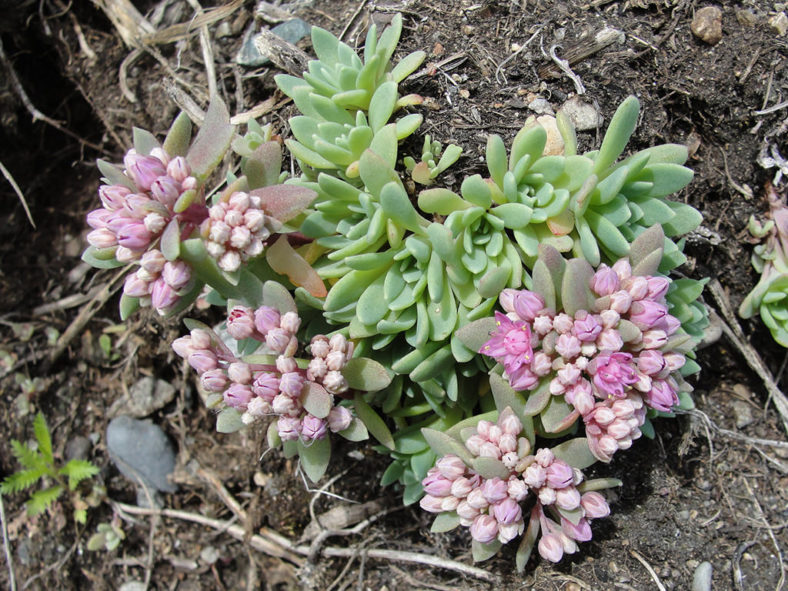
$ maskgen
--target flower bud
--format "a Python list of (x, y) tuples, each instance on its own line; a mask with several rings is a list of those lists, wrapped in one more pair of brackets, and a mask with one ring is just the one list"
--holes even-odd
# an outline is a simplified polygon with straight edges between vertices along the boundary
[(229, 312), (226, 325), (228, 334), (233, 338), (237, 340), (241, 340), (252, 337), (255, 332), (255, 324), (251, 308), (240, 306), (235, 306)]
[(304, 384), (304, 378), (299, 372), (288, 372), (281, 375), (279, 387), (281, 392), (293, 398), (298, 398), (301, 394)]
[(538, 492), (537, 496), (540, 503), (545, 506), (555, 503), (557, 496), (555, 489), (553, 489), (547, 486), (543, 486)]
[(570, 465), (565, 462), (558, 460), (556, 460), (546, 468), (546, 482), (548, 486), (557, 489), (561, 489), (571, 485), (573, 478), (573, 471)]
[(270, 331), (274, 329), (280, 330), (280, 323), (281, 317), (279, 311), (274, 308), (267, 306), (261, 306), (254, 311), (254, 320), (256, 328), (261, 334), (265, 335)]
[(256, 234), (262, 230), (263, 230), (266, 219), (265, 215), (261, 210), (255, 209), (248, 209), (244, 214), (244, 225), (252, 234)]
[(479, 509), (472, 507), (466, 500), (462, 500), (458, 505), (456, 510), (459, 517), (472, 520), (479, 515)]
[(568, 314), (564, 313), (559, 313), (553, 320), (553, 329), (561, 335), (571, 333), (574, 325), (572, 318)]
[(340, 371), (345, 365), (347, 361), (344, 353), (340, 351), (330, 351), (325, 359), (328, 369), (335, 371)]
[(204, 372), (200, 377), (202, 387), (206, 390), (213, 393), (220, 393), (224, 391), (228, 384), (228, 380), (224, 371), (218, 368)]
[(497, 537), (498, 529), (498, 522), (494, 517), (486, 514), (481, 514), (476, 517), (470, 527), (470, 531), (472, 538), (479, 542), (484, 544), (489, 543)]
[(610, 513), (610, 508), (604, 497), (598, 492), (593, 491), (582, 494), (581, 501), (581, 505), (585, 512), (586, 518), (594, 519), (608, 516)]
[(450, 496), (443, 497), (441, 507), (443, 511), (455, 511), (458, 505), (459, 505), (460, 499), (456, 497), (449, 495)]
[(307, 379), (314, 381), (322, 381), (326, 374), (328, 369), (325, 359), (318, 357), (316, 357), (310, 360), (307, 371)]
[(510, 434), (514, 436), (518, 436), (522, 430), (523, 427), (521, 422), (510, 407), (507, 407), (501, 412), (497, 423), (505, 434)]
[(284, 394), (279, 394), (273, 398), (271, 405), (274, 413), (281, 415), (292, 415), (300, 413), (300, 404), (296, 403), (293, 398)]
[(128, 222), (119, 229), (117, 236), (117, 241), (119, 245), (134, 251), (139, 251), (143, 250), (150, 244), (151, 238), (151, 234), (142, 222)]
[(620, 280), (623, 281), (627, 279), (632, 276), (631, 266), (628, 259), (624, 258), (617, 261), (612, 267), (612, 268), (617, 274)]
[(153, 282), (150, 295), (151, 297), (151, 305), (158, 311), (165, 311), (173, 306), (178, 301), (179, 297), (177, 293), (161, 278), (160, 278)]
[(523, 481), (530, 487), (535, 489), (540, 488), (544, 485), (546, 477), (546, 472), (544, 467), (537, 463), (533, 463), (527, 468), (523, 474)]
[(310, 414), (308, 414), (302, 418), (302, 429), (301, 434), (304, 439), (309, 440), (317, 440), (325, 438), (327, 433), (327, 422), (323, 419), (318, 418)]
[(217, 263), (220, 268), (224, 271), (230, 273), (237, 271), (240, 267), (241, 263), (241, 258), (237, 251), (229, 250), (224, 253), (219, 259)]
[(647, 295), (648, 299), (655, 301), (659, 301), (664, 298), (669, 288), (670, 282), (667, 278), (659, 276), (647, 277), (648, 291)]
[(196, 349), (210, 349), (212, 341), (210, 333), (203, 329), (195, 328), (190, 331), (190, 335), (192, 344)]
[(230, 407), (238, 409), (244, 409), (253, 396), (251, 389), (247, 386), (237, 383), (233, 383), (225, 390), (223, 395), (224, 401)]
[(442, 498), (435, 497), (428, 494), (420, 499), (420, 505), (422, 509), (428, 512), (435, 513), (439, 513), (443, 512), (442, 505)]
[(466, 498), (466, 502), (475, 509), (480, 510), (485, 509), (489, 504), (485, 496), (480, 488), (475, 488), (470, 491)]
[(86, 239), (90, 245), (96, 248), (109, 248), (118, 244), (117, 236), (110, 230), (107, 228), (103, 227), (94, 230), (88, 233)]
[(620, 290), (610, 295), (610, 309), (620, 314), (624, 314), (628, 312), (632, 303), (632, 296), (626, 291)]
[(250, 367), (247, 363), (239, 362), (229, 364), (227, 374), (230, 380), (236, 383), (248, 385), (252, 382), (252, 373)]
[(351, 425), (353, 418), (351, 412), (346, 407), (340, 406), (334, 406), (330, 411), (327, 418), (329, 429), (333, 432), (338, 432), (343, 431)]
[(522, 518), (522, 511), (520, 506), (514, 499), (507, 497), (492, 506), (493, 513), (498, 522), (502, 524), (512, 524), (521, 520)]
[(195, 351), (188, 356), (188, 364), (200, 374), (210, 370), (216, 369), (218, 366), (216, 355), (210, 350), (199, 349)]
[(261, 417), (267, 414), (271, 409), (270, 404), (261, 398), (257, 397), (253, 397), (247, 405), (247, 412), (254, 417)]
[(537, 293), (526, 290), (522, 290), (515, 294), (513, 304), (515, 313), (523, 320), (527, 322), (533, 321), (539, 312), (544, 309), (545, 305), (544, 299)]
[(568, 487), (557, 490), (555, 503), (559, 508), (567, 510), (573, 510), (580, 506), (581, 497), (579, 491), (573, 486), (568, 486)]
[(88, 213), (86, 220), (88, 225), (92, 228), (97, 229), (106, 227), (109, 219), (112, 214), (109, 210), (102, 208), (100, 209), (94, 210)]
[(340, 333), (336, 333), (330, 338), (329, 343), (331, 350), (336, 351), (346, 352), (348, 346), (348, 342), (345, 336)]
[(168, 161), (166, 170), (167, 175), (171, 177), (177, 182), (181, 183), (192, 173), (189, 165), (185, 158), (181, 156), (177, 156)]
[(251, 243), (251, 232), (244, 226), (239, 226), (232, 229), (229, 240), (231, 246), (236, 249), (241, 250), (245, 249)]
[(124, 283), (124, 289), (123, 287), (124, 294), (130, 297), (135, 297), (139, 298), (148, 296), (150, 292), (150, 284), (143, 279), (139, 277), (137, 273), (135, 273), (127, 276)]
[(542, 352), (537, 352), (534, 356), (531, 366), (531, 370), (533, 374), (539, 377), (543, 377), (552, 371), (552, 362), (551, 357)]
[(634, 301), (641, 300), (647, 297), (648, 291), (648, 282), (646, 278), (642, 276), (633, 276), (624, 283), (625, 288), (631, 296)]
[(652, 329), (643, 333), (642, 342), (642, 347), (645, 349), (658, 349), (664, 346), (667, 342), (667, 335), (665, 331), (656, 329)]
[(140, 260), (140, 266), (151, 274), (157, 274), (162, 272), (164, 266), (167, 262), (163, 254), (158, 250), (154, 249), (148, 251), (143, 254)]
[(430, 470), (427, 475), (422, 481), (422, 485), (426, 493), (438, 497), (443, 497), (451, 495), (452, 481), (443, 476), (440, 472)]
[(616, 272), (605, 264), (601, 264), (591, 280), (591, 289), (600, 296), (610, 295), (619, 289), (620, 280)]
[(328, 354), (331, 350), (329, 340), (323, 335), (317, 335), (311, 339), (310, 352), (314, 358), (326, 358)]
[(462, 476), (452, 481), (450, 494), (458, 498), (462, 499), (466, 497), (471, 491), (474, 487), (472, 481), (468, 478)]
[(440, 473), (442, 475), (449, 480), (455, 480), (465, 474), (466, 467), (463, 461), (457, 456), (452, 454), (448, 454), (440, 458), (436, 461), (435, 467)]
[(475, 456), (479, 456), (482, 443), (487, 443), (486, 439), (482, 438), (480, 435), (474, 434), (469, 437), (465, 442), (465, 447)]
[(678, 398), (675, 390), (664, 380), (653, 380), (652, 384), (652, 388), (645, 396), (648, 405), (657, 410), (665, 412), (669, 412), (674, 405), (678, 403)]
[(661, 372), (666, 367), (666, 361), (661, 352), (654, 350), (644, 350), (639, 355), (637, 361), (638, 370), (647, 375), (652, 376)]
[(518, 502), (522, 501), (528, 496), (529, 488), (525, 481), (519, 478), (514, 477), (509, 479), (507, 487), (508, 496)]
[(323, 379), (323, 387), (329, 392), (333, 394), (340, 394), (348, 389), (348, 383), (344, 376), (338, 371), (328, 371)]
[(600, 312), (600, 317), (602, 324), (604, 328), (615, 328), (618, 324), (620, 320), (620, 314), (614, 310), (608, 309)]
[(524, 523), (521, 521), (517, 523), (505, 524), (499, 524), (497, 539), (503, 544), (507, 543), (521, 534), (524, 528)]
[(288, 373), (295, 372), (299, 369), (296, 360), (291, 357), (286, 357), (281, 355), (276, 358), (276, 367), (279, 372), (283, 374)]
[(563, 557), (563, 545), (559, 537), (554, 534), (548, 534), (542, 536), (538, 544), (538, 552), (543, 558), (557, 564)]
[(126, 204), (126, 197), (132, 192), (128, 187), (121, 185), (101, 185), (98, 190), (100, 199), (104, 208), (110, 211), (116, 211), (122, 209)]
[(500, 459), (502, 455), (500, 448), (495, 444), (488, 441), (484, 441), (479, 448), (479, 457), (487, 457), (496, 459)]
[(242, 192), (236, 192), (231, 195), (228, 204), (229, 208), (236, 210), (243, 213), (249, 208), (250, 202), (250, 198), (248, 193)]
[(594, 422), (602, 426), (606, 426), (612, 423), (616, 419), (616, 415), (610, 408), (606, 406), (600, 405), (594, 410), (593, 417)]
[(176, 261), (174, 262), (167, 262), (164, 266), (162, 272), (162, 278), (173, 290), (178, 291), (182, 290), (188, 285), (191, 280), (191, 269), (187, 263), (183, 261)]
[(229, 209), (225, 212), (224, 221), (230, 228), (234, 228), (242, 224), (244, 219), (242, 213), (237, 210), (233, 209)]
[[(280, 354), (284, 353), (288, 347), (291, 336), (289, 332), (280, 328), (273, 328), (264, 333), (265, 337), (266, 345), (273, 351)], [(258, 324), (258, 331), (260, 328)]]
[(508, 497), (508, 481), (504, 481), (497, 477), (495, 478), (485, 480), (481, 487), (482, 492), (488, 503), (493, 504), (498, 502)]
[(551, 317), (547, 315), (539, 315), (534, 319), (533, 324), (533, 329), (538, 335), (543, 336), (550, 332), (553, 328), (553, 321)]
[(623, 347), (623, 340), (618, 330), (611, 328), (605, 328), (599, 335), (597, 339), (596, 344), (600, 351), (611, 352), (620, 351)]
[(576, 526), (570, 521), (563, 517), (561, 519), (561, 526), (564, 533), (569, 537), (577, 541), (585, 542), (592, 539), (592, 534), (589, 522), (585, 519), (581, 518)]
[(299, 418), (287, 416), (281, 416), (278, 418), (277, 425), (278, 433), (282, 441), (293, 441), (298, 440), (301, 430), (301, 419)]
[(126, 170), (126, 174), (132, 179), (136, 186), (146, 191), (150, 190), (152, 184), (158, 177), (166, 174), (166, 170), (161, 161), (154, 157), (141, 155), (132, 149), (128, 152), (124, 158), (124, 163)]
[(180, 182), (178, 182), (170, 176), (160, 176), (151, 185), (151, 192), (155, 198), (169, 209), (172, 209), (181, 192)]
[(633, 302), (630, 311), (629, 320), (642, 330), (647, 330), (660, 324), (667, 314), (667, 308), (665, 305), (648, 300)]
[(279, 379), (275, 374), (267, 372), (262, 372), (256, 376), (252, 384), (252, 391), (259, 397), (269, 403), (276, 397), (279, 392)]
[(501, 437), (498, 443), (498, 446), (503, 455), (511, 452), (515, 452), (517, 448), (517, 438), (513, 435), (508, 433), (504, 433)]
[(499, 295), (499, 302), (501, 306), (506, 313), (515, 313), (514, 303), (514, 299), (518, 291), (511, 288), (507, 288), (503, 289)]
[(555, 461), (555, 457), (552, 451), (548, 448), (540, 448), (535, 455), (535, 461), (540, 465), (545, 468), (546, 468), (550, 465)]
[(580, 341), (587, 342), (594, 342), (603, 328), (594, 316), (585, 311), (579, 311), (576, 315), (573, 327), (573, 333)]
[(679, 370), (680, 368), (684, 366), (686, 362), (686, 358), (683, 354), (675, 352), (670, 352), (663, 355), (667, 368), (670, 372), (674, 372)]

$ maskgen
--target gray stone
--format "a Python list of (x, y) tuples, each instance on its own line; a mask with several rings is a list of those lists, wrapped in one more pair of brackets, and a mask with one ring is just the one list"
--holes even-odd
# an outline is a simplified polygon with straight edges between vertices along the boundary
[(740, 429), (744, 428), (753, 423), (754, 419), (752, 413), (752, 407), (746, 402), (738, 400), (733, 400), (732, 406), (736, 427)]
[(780, 36), (785, 36), (788, 31), (788, 16), (786, 16), (785, 12), (780, 12), (769, 19), (769, 24), (773, 31), (775, 32)]
[(603, 118), (593, 105), (583, 102), (578, 96), (574, 96), (565, 102), (559, 111), (564, 113), (570, 120), (578, 131), (583, 131), (595, 129), (599, 127), (603, 124)]
[(698, 565), (694, 572), (691, 590), (694, 591), (711, 591), (712, 587), (712, 566), (709, 562), (705, 561)]
[(108, 411), (109, 418), (124, 415), (138, 418), (143, 418), (162, 408), (174, 399), (176, 392), (175, 388), (167, 381), (146, 376), (137, 381), (129, 390), (129, 395), (121, 398), (114, 402)]
[(178, 488), (167, 479), (168, 475), (172, 473), (175, 465), (175, 453), (171, 443), (162, 429), (148, 420), (142, 421), (126, 416), (119, 416), (112, 420), (108, 427), (106, 436), (107, 446), (111, 458), (121, 473), (138, 486), (141, 481), (148, 487), (164, 492), (175, 492)]
[[(254, 25), (246, 30), (243, 38), (241, 47), (235, 61), (240, 65), (251, 67), (257, 67), (264, 66), (270, 63), (270, 60), (259, 52), (254, 42), (256, 35)], [(299, 41), (309, 35), (311, 31), (311, 26), (300, 18), (295, 19), (282, 23), (272, 28), (271, 32), (288, 42), (294, 45)]]
[(698, 38), (711, 45), (717, 44), (722, 38), (722, 11), (717, 6), (707, 6), (696, 11), (690, 27), (693, 34)]
[(540, 115), (554, 115), (553, 109), (549, 102), (545, 99), (541, 97), (537, 97), (532, 101), (528, 104), (528, 108), (532, 111)]
[(75, 459), (79, 460), (83, 460), (87, 459), (91, 446), (90, 440), (86, 437), (80, 436), (76, 436), (67, 442), (65, 450), (66, 459), (69, 460)]

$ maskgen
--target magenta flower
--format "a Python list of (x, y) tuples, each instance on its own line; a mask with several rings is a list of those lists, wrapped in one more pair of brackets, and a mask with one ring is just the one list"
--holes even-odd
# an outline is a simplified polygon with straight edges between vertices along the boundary
[(632, 355), (628, 353), (617, 352), (615, 353), (601, 353), (589, 363), (587, 370), (593, 377), (593, 383), (599, 393), (603, 396), (610, 396), (616, 398), (623, 398), (628, 387), (638, 381), (637, 373), (633, 367)]
[(503, 363), (508, 375), (524, 366), (532, 362), (533, 352), (531, 344), (531, 333), (528, 323), (521, 321), (513, 321), (503, 314), (496, 311), (495, 316), (498, 329), (482, 347), (480, 353), (490, 356)]

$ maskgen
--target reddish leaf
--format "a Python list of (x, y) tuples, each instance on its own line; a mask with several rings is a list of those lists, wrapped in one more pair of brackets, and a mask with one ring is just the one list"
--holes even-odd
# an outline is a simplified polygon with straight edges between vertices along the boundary
[(262, 207), (266, 213), (281, 222), (286, 222), (300, 214), (318, 196), (313, 190), (293, 185), (274, 185), (251, 191), (251, 194), (260, 197)]
[(321, 298), (327, 295), (326, 287), (315, 270), (292, 248), (285, 236), (281, 236), (274, 244), (266, 250), (266, 258), (272, 269), (276, 272), (287, 276), (294, 285), (304, 287), (311, 295)]

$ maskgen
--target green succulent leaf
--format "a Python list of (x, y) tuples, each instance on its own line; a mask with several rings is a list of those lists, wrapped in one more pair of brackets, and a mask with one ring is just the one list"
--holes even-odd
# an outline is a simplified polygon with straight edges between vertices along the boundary
[(429, 428), (423, 428), (421, 431), (430, 447), (435, 454), (439, 456), (456, 455), (466, 463), (466, 465), (471, 466), (474, 459), (472, 455), (462, 443), (456, 439), (440, 431)]
[(561, 459), (575, 468), (582, 470), (592, 465), (597, 461), (591, 452), (586, 438), (575, 438), (564, 442), (556, 446), (551, 449), (556, 458)]
[(314, 440), (307, 445), (299, 439), (296, 443), (298, 455), (301, 462), (301, 466), (307, 476), (313, 483), (317, 483), (324, 475), (329, 463), (331, 453), (330, 438), (326, 438)]
[(366, 358), (358, 357), (349, 360), (342, 370), (343, 375), (347, 381), (350, 388), (367, 392), (373, 392), (381, 390), (387, 387), (391, 382), (391, 377), (385, 367), (376, 361)]
[(173, 122), (166, 136), (162, 146), (165, 152), (171, 157), (178, 156), (185, 156), (191, 141), (192, 131), (192, 125), (191, 121), (186, 113), (181, 112)]
[(482, 543), (474, 539), (472, 541), (472, 554), (474, 562), (482, 562), (494, 556), (500, 549), (502, 545), (500, 541), (496, 540), (486, 544)]
[(358, 417), (364, 424), (368, 430), (381, 444), (390, 449), (393, 450), (395, 446), (392, 434), (389, 429), (381, 418), (368, 404), (360, 393), (356, 393), (354, 400), (355, 411)]
[(423, 62), (426, 56), (425, 51), (416, 51), (403, 58), (391, 72), (391, 76), (396, 83), (400, 82), (416, 70)]
[(134, 127), (132, 132), (134, 149), (139, 154), (148, 156), (154, 148), (159, 148), (161, 147), (158, 141), (152, 133), (140, 128)]
[(235, 408), (225, 408), (217, 414), (216, 429), (218, 433), (232, 433), (241, 430), (246, 426), (241, 419), (240, 413)]
[(196, 178), (203, 183), (221, 161), (230, 146), (235, 130), (234, 126), (229, 123), (229, 114), (225, 105), (221, 98), (217, 96), (213, 96), (205, 116), (204, 122), (186, 156), (191, 168), (192, 175)]
[(595, 160), (595, 172), (601, 172), (608, 168), (623, 153), (624, 149), (636, 127), (640, 108), (639, 102), (634, 96), (630, 96), (621, 103), (612, 119)]
[(539, 535), (540, 527), (540, 520), (532, 517), (528, 522), (528, 526), (517, 549), (516, 556), (516, 567), (518, 572), (523, 572), (526, 566)]
[(453, 530), (460, 525), (459, 517), (456, 512), (452, 511), (453, 512), (444, 512), (437, 515), (430, 529), (431, 532), (436, 533), (441, 533)]

